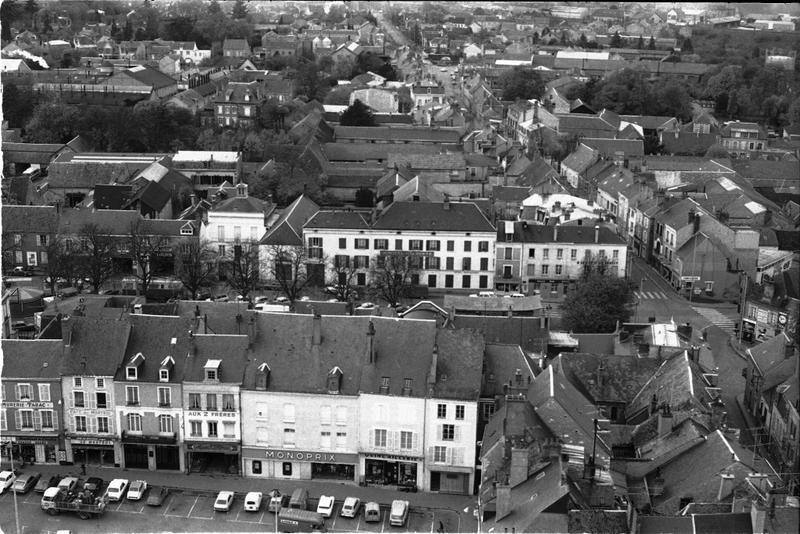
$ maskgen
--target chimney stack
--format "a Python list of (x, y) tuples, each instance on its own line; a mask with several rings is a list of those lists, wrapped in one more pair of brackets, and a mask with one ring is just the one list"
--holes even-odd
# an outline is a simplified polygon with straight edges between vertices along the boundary
[(367, 334), (367, 363), (371, 364), (375, 364), (375, 348), (374, 344), (375, 328), (372, 321), (370, 319)]
[(558, 224), (555, 224), (553, 228), (553, 241), (556, 242), (558, 241)]
[(692, 224), (694, 223), (695, 213), (693, 209), (690, 209), (688, 213), (688, 221), (687, 219), (688, 224)]
[(321, 343), (321, 315), (315, 313), (313, 317), (312, 334), (312, 346), (319, 346)]
[(717, 501), (722, 501), (730, 494), (733, 489), (735, 478), (733, 475), (726, 473), (720, 473), (720, 484), (717, 497)]
[(753, 534), (766, 534), (766, 528), (767, 510), (765, 506), (754, 500), (750, 510), (752, 530)]
[(70, 346), (71, 344), (73, 325), (74, 327), (74, 321), (69, 318), (71, 316), (65, 315), (61, 317), (61, 327), (62, 339), (65, 346)]
[(664, 404), (662, 408), (658, 415), (657, 427), (658, 437), (663, 437), (672, 432), (673, 418), (669, 404)]
[(436, 383), (437, 376), (438, 362), (438, 345), (434, 344), (432, 352), (431, 363), (428, 380), (428, 384), (432, 385)]
[(694, 215), (693, 226), (693, 234), (695, 234), (699, 232), (700, 227), (700, 223), (701, 213), (697, 213)]
[(596, 224), (594, 228), (595, 232), (594, 241), (595, 243), (599, 243), (599, 235), (600, 227), (597, 225)]

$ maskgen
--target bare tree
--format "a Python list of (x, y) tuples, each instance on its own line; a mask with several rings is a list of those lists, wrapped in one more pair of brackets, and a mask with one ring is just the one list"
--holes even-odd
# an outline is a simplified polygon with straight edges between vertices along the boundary
[(246, 298), (248, 294), (254, 291), (259, 280), (260, 270), (259, 245), (257, 241), (246, 241), (237, 243), (230, 248), (230, 252), (225, 257), (225, 267), (229, 269), (227, 273), (227, 283), (233, 289), (239, 292), (240, 295)]
[(58, 294), (58, 279), (63, 279), (68, 284), (76, 286), (81, 274), (79, 262), (76, 260), (76, 256), (68, 249), (64, 238), (58, 235), (49, 235), (46, 249), (47, 263), (43, 265), (44, 273), (47, 278), (47, 282), (53, 295)]
[(411, 285), (412, 275), (420, 272), (423, 262), (423, 255), (411, 252), (391, 253), (384, 253), (377, 255), (372, 263), (371, 276), (371, 286), (377, 295), (384, 300), (391, 306), (396, 306), (405, 295)]
[(111, 236), (111, 231), (94, 223), (90, 223), (81, 227), (77, 236), (80, 242), (80, 246), (77, 251), (72, 251), (76, 254), (81, 273), (87, 278), (92, 285), (92, 292), (97, 293), (102, 285), (114, 274), (115, 270), (113, 262), (113, 257), (116, 250), (115, 242)]
[(192, 297), (197, 299), (200, 288), (216, 280), (216, 269), (217, 253), (215, 249), (207, 243), (192, 239), (173, 247), (173, 255), (175, 259), (175, 274)]
[(308, 259), (306, 248), (301, 245), (269, 245), (270, 263), (267, 269), (271, 277), (280, 287), (284, 295), (293, 303), (299, 298), (302, 291), (309, 282), (306, 267)]
[(333, 274), (334, 278), (329, 284), (332, 293), (340, 302), (346, 302), (357, 295), (355, 284), (357, 277), (357, 270), (355, 266), (355, 262), (348, 256), (344, 255), (338, 255), (333, 257), (329, 263), (329, 267)]
[(612, 262), (606, 255), (593, 254), (590, 256), (585, 256), (583, 262), (583, 269), (581, 277), (584, 279), (588, 278), (591, 274), (596, 273), (602, 275), (604, 275), (610, 272)]
[(134, 277), (138, 280), (137, 287), (137, 295), (141, 285), (142, 294), (146, 295), (149, 285), (153, 278), (153, 272), (151, 261), (162, 251), (168, 247), (169, 241), (165, 236), (153, 235), (146, 232), (145, 224), (144, 220), (140, 219), (131, 223), (128, 238), (128, 253), (132, 261), (134, 268)]
[(18, 242), (15, 234), (8, 232), (4, 229), (2, 236), (2, 263), (4, 267), (9, 268), (17, 263), (16, 259), (18, 255), (17, 253), (22, 251), (21, 240)]

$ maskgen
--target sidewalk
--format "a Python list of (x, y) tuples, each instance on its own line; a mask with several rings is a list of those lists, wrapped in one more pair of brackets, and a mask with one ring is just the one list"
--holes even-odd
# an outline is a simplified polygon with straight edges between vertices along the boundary
[[(165, 486), (194, 493), (199, 492), (215, 496), (218, 491), (227, 490), (242, 494), (252, 491), (259, 491), (265, 493), (275, 488), (289, 494), (298, 487), (307, 488), (310, 498), (317, 498), (321, 495), (334, 495), (338, 502), (349, 496), (359, 497), (363, 502), (374, 501), (388, 506), (395, 499), (408, 500), (412, 507), (421, 508), (450, 510), (458, 513), (461, 517), (462, 522), (472, 520), (472, 510), (477, 506), (477, 496), (454, 495), (422, 492), (413, 493), (399, 492), (372, 486), (366, 487), (334, 481), (271, 479), (246, 477), (223, 474), (202, 474), (194, 473), (187, 475), (179, 472), (151, 471), (144, 469), (127, 469), (108, 467), (86, 466), (86, 475), (82, 475), (80, 465), (67, 466), (38, 464), (32, 465), (26, 464), (22, 472), (40, 472), (44, 478), (54, 475), (61, 476), (75, 476), (85, 480), (88, 476), (96, 476), (102, 478), (106, 484), (117, 477), (132, 480), (141, 479), (147, 481), (149, 486)], [(466, 507), (470, 508), (467, 514), (463, 512)]]

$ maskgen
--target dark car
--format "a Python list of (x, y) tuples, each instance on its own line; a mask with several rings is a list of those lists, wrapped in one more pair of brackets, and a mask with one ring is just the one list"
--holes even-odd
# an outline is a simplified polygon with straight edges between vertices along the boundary
[(12, 486), (12, 490), (16, 493), (26, 493), (34, 487), (41, 477), (41, 474), (37, 472), (23, 474), (18, 477)]
[(104, 480), (98, 477), (91, 477), (86, 480), (82, 488), (86, 491), (92, 491), (96, 495), (100, 494), (103, 488)]
[(33, 490), (37, 493), (44, 493), (48, 488), (56, 486), (60, 482), (60, 477), (56, 476), (52, 476), (48, 478), (41, 478), (35, 486)]
[(282, 494), (278, 489), (273, 489), (266, 495), (269, 499), (268, 506), (268, 510), (271, 512), (276, 513), (282, 508), (286, 508), (289, 506), (290, 498), (289, 494)]
[(155, 486), (150, 488), (150, 491), (146, 501), (147, 505), (152, 506), (161, 506), (164, 501), (169, 494), (169, 489), (163, 486)]

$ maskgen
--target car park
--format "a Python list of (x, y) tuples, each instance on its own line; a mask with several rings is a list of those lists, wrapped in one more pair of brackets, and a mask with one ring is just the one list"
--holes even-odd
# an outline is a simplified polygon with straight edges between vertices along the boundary
[(154, 486), (151, 487), (147, 497), (146, 504), (150, 506), (161, 506), (166, 498), (169, 494), (169, 489), (164, 486)]
[(127, 479), (115, 479), (110, 482), (106, 492), (109, 501), (120, 501), (124, 496), (128, 486), (129, 482)]
[(280, 508), (288, 507), (290, 498), (288, 494), (282, 494), (278, 489), (273, 489), (268, 493), (269, 499), (268, 509), (270, 512), (277, 513)]
[(215, 511), (226, 512), (230, 511), (231, 507), (234, 497), (234, 492), (230, 491), (220, 491), (216, 498), (213, 506)]
[(13, 485), (16, 480), (19, 473), (10, 471), (2, 471), (0, 474), (0, 494), (4, 492)]
[(144, 495), (147, 489), (147, 482), (143, 480), (136, 480), (131, 483), (130, 487), (127, 492), (127, 500), (140, 500)]
[(65, 477), (58, 483), (57, 487), (63, 490), (67, 493), (75, 490), (78, 484), (79, 480), (77, 477)]
[(368, 502), (364, 508), (364, 514), (365, 522), (381, 522), (381, 514), (379, 505), (375, 502)]
[(56, 486), (60, 480), (58, 476), (54, 475), (47, 478), (41, 478), (37, 483), (34, 488), (34, 492), (39, 493), (44, 493), (48, 488)]
[(360, 499), (356, 497), (347, 497), (344, 501), (340, 514), (343, 517), (353, 518), (357, 516), (360, 509), (361, 503)]
[(297, 488), (293, 492), (289, 502), (289, 508), (307, 510), (308, 508), (308, 491), (303, 488)]
[(263, 497), (263, 494), (260, 492), (250, 492), (246, 494), (244, 502), (244, 510), (250, 512), (256, 512), (260, 509)]
[(21, 474), (12, 485), (12, 490), (16, 493), (26, 493), (34, 487), (41, 477), (41, 473), (36, 472)]
[(316, 511), (324, 517), (329, 518), (333, 515), (333, 512), (335, 504), (335, 497), (331, 495), (321, 495), (319, 499), (317, 509)]

